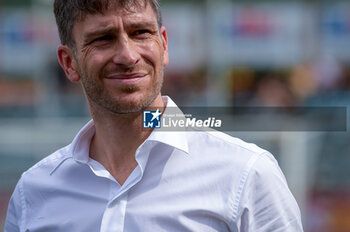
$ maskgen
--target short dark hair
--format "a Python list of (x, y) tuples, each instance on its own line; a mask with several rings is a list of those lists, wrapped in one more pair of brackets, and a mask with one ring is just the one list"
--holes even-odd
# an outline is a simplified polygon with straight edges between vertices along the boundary
[(67, 45), (72, 48), (75, 48), (75, 43), (72, 34), (73, 27), (75, 23), (80, 20), (83, 20), (86, 15), (91, 14), (103, 13), (105, 11), (113, 4), (116, 6), (127, 9), (130, 9), (130, 7), (135, 6), (139, 7), (142, 2), (146, 7), (146, 4), (150, 4), (156, 14), (157, 18), (157, 22), (160, 29), (162, 24), (162, 20), (159, 0), (54, 0), (54, 12), (58, 29), (60, 40), (63, 45)]

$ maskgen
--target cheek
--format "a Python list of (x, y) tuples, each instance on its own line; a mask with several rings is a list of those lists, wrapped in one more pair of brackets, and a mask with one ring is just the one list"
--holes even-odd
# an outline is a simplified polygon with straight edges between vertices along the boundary
[(100, 72), (105, 65), (106, 65), (108, 58), (108, 52), (104, 52), (93, 50), (95, 49), (89, 49), (83, 56), (83, 64), (84, 64), (83, 68), (90, 73)]
[(152, 63), (153, 66), (157, 67), (161, 65), (163, 56), (162, 43), (157, 40), (153, 40), (149, 42), (150, 43), (140, 45), (140, 52), (141, 52), (143, 57), (151, 63)]

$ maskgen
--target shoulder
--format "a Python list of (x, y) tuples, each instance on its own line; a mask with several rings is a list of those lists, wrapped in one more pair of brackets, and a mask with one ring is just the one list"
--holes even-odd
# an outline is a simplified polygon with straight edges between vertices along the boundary
[(247, 161), (253, 158), (255, 159), (259, 156), (265, 153), (269, 152), (265, 150), (252, 143), (246, 142), (240, 139), (218, 131), (200, 131), (198, 132), (189, 132), (187, 137), (190, 151), (191, 152), (195, 153), (200, 151), (201, 155), (207, 154), (211, 156), (214, 155), (217, 159), (222, 158), (232, 159), (236, 161), (238, 160)]
[(24, 182), (24, 183), (29, 180), (38, 180), (43, 181), (45, 177), (46, 177), (50, 176), (55, 169), (59, 167), (62, 163), (68, 159), (72, 158), (71, 154), (67, 151), (69, 151), (69, 147), (70, 145), (67, 146), (62, 148), (54, 152), (41, 160), (34, 165), (23, 173), (21, 177), (22, 182)]
[(36, 201), (40, 202), (40, 197), (44, 192), (49, 191), (54, 186), (59, 183), (59, 176), (52, 175), (55, 170), (61, 166), (65, 161), (70, 159), (71, 157), (67, 151), (68, 146), (63, 148), (56, 151), (38, 162), (30, 168), (24, 172), (22, 174), (19, 180), (13, 193), (13, 202), (17, 202), (18, 205), (20, 201), (21, 208), (26, 208), (26, 202), (32, 202)]
[[(230, 205), (230, 214), (237, 225), (241, 223), (245, 225), (254, 224), (252, 232), (255, 231), (262, 225), (255, 223), (261, 220), (265, 222), (277, 217), (278, 219), (275, 224), (276, 228), (282, 228), (285, 222), (293, 224), (294, 231), (300, 231), (300, 212), (297, 204), (288, 186), (285, 178), (279, 166), (277, 161), (271, 153), (261, 148), (254, 144), (245, 142), (242, 140), (220, 132), (211, 131), (207, 132), (192, 133), (189, 137), (189, 155), (198, 157), (196, 161), (205, 163), (205, 175), (208, 171), (212, 176), (222, 173), (221, 177), (225, 180), (225, 189), (231, 194), (226, 198)], [(274, 231), (270, 228), (265, 231)], [(262, 217), (259, 212), (264, 212)]]
[(52, 191), (52, 186), (58, 185), (57, 179), (51, 175), (64, 161), (71, 158), (68, 151), (68, 146), (61, 149), (44, 158), (23, 173), (14, 190), (9, 203), (5, 228), (5, 231), (19, 231), (21, 227), (25, 226), (27, 222), (43, 204), (43, 199), (46, 192)]
[(277, 161), (275, 159), (268, 151), (252, 143), (248, 143), (238, 138), (233, 137), (224, 133), (216, 131), (202, 131), (200, 132), (189, 132), (187, 136), (189, 155), (189, 157), (195, 161), (196, 165), (203, 165), (206, 169), (211, 168), (226, 174), (226, 178), (229, 177), (233, 178), (229, 182), (238, 189), (243, 187), (244, 183), (251, 172), (266, 172), (269, 167), (278, 167)]
[(247, 150), (247, 152), (255, 153), (256, 154), (260, 154), (266, 152), (268, 152), (267, 151), (257, 146), (256, 144), (252, 143), (246, 142), (236, 137), (231, 136), (222, 132), (216, 131), (208, 131), (207, 133), (208, 137), (214, 141), (218, 141), (217, 142), (221, 141), (222, 143), (226, 143), (231, 146), (242, 149)]

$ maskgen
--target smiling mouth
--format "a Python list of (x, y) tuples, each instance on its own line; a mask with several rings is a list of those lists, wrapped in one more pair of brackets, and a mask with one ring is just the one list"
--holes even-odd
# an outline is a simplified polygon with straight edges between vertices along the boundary
[(123, 80), (134, 79), (139, 79), (144, 77), (148, 75), (147, 74), (141, 73), (135, 73), (131, 74), (112, 74), (107, 76), (106, 78), (109, 79)]

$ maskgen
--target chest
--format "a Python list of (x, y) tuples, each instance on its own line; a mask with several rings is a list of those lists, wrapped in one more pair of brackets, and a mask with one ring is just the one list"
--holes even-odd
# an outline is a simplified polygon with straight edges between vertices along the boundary
[[(41, 231), (60, 232), (66, 231), (83, 232), (87, 231), (116, 232), (129, 231), (133, 232), (142, 231), (170, 232), (175, 231), (200, 231), (205, 232), (218, 231), (222, 232), (229, 231), (232, 224), (232, 209), (235, 197), (234, 184), (229, 172), (219, 166), (203, 165), (196, 165), (191, 161), (174, 162), (168, 158), (150, 160), (142, 174), (139, 177), (136, 173), (132, 181), (127, 181), (122, 188), (115, 188), (114, 183), (101, 177), (82, 181), (67, 182), (64, 188), (57, 188), (51, 187), (31, 195), (36, 196), (28, 200), (28, 231), (37, 232)], [(183, 165), (177, 166), (180, 162)], [(89, 180), (93, 180), (90, 184)]]

